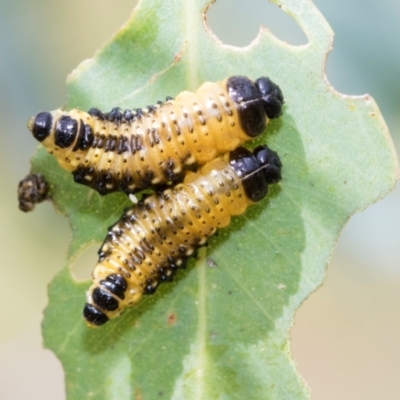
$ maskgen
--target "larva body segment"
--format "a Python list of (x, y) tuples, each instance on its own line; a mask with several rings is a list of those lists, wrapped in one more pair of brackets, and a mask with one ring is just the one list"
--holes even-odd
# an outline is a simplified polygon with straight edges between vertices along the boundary
[(99, 251), (99, 261), (93, 272), (93, 282), (87, 293), (87, 301), (83, 314), (89, 326), (97, 326), (120, 314), (126, 307), (136, 304), (144, 294), (153, 294), (160, 283), (171, 280), (177, 269), (184, 266), (187, 259), (213, 235), (217, 229), (228, 226), (232, 216), (243, 214), (248, 206), (260, 200), (266, 196), (269, 184), (278, 182), (281, 178), (281, 164), (278, 156), (266, 146), (260, 146), (252, 152), (241, 147), (204, 165), (197, 173), (189, 172), (183, 182), (171, 188), (148, 197), (137, 206), (127, 209), (119, 221), (110, 228), (107, 236)]
[(34, 136), (55, 157), (63, 168), (73, 173), (75, 181), (93, 188), (102, 194), (120, 190), (131, 194), (143, 189), (162, 187), (169, 182), (181, 182), (186, 171), (195, 170), (201, 165), (210, 161), (218, 155), (231, 151), (246, 141), (258, 136), (263, 132), (269, 119), (279, 117), (282, 111), (283, 97), (279, 87), (267, 78), (259, 78), (255, 83), (246, 77), (234, 76), (217, 83), (204, 83), (195, 93), (184, 91), (175, 98), (144, 109), (128, 110), (113, 109), (110, 113), (103, 113), (96, 109), (91, 109), (88, 113), (75, 109), (68, 112), (58, 110), (40, 113), (27, 123)]

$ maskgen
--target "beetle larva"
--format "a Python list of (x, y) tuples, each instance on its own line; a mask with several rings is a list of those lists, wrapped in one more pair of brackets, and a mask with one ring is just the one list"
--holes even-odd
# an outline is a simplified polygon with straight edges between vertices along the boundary
[(169, 98), (163, 103), (141, 109), (123, 111), (117, 107), (108, 113), (103, 113), (96, 109), (91, 109), (88, 113), (75, 109), (68, 112), (60, 110), (40, 113), (30, 119), (27, 125), (35, 137), (52, 154), (56, 157), (61, 167), (72, 173), (76, 182), (86, 185), (98, 191), (101, 195), (120, 190), (131, 194), (146, 188), (164, 187), (169, 181), (175, 183), (183, 180), (186, 171), (195, 170), (201, 165), (210, 161), (218, 155), (231, 151), (246, 141), (259, 136), (265, 129), (269, 119), (281, 116), (284, 99), (280, 88), (265, 76), (254, 81), (242, 76), (234, 76), (217, 83), (206, 82), (194, 93), (185, 91), (181, 93), (174, 99)]
[(87, 302), (84, 308), (83, 315), (89, 326), (100, 326), (119, 314), (128, 306), (136, 304), (144, 294), (152, 294), (160, 283), (171, 280), (174, 274), (199, 247), (204, 246), (209, 238), (220, 228), (226, 227), (230, 222), (232, 216), (243, 214), (248, 206), (263, 199), (267, 193), (269, 184), (278, 182), (281, 178), (281, 163), (277, 154), (264, 145), (258, 147), (252, 152), (244, 148), (239, 148), (206, 164), (197, 172), (189, 172), (182, 183), (150, 196), (135, 206), (127, 209), (119, 220), (109, 229), (108, 234), (99, 251), (99, 260), (93, 272), (93, 282), (87, 293)]

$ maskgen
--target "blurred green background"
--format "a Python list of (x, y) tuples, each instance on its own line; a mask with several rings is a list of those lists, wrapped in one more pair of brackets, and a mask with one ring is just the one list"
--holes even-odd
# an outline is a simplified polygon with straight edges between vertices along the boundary
[[(127, 20), (136, 2), (132, 0), (56, 0), (51, 2), (43, 0), (0, 0), (0, 112), (2, 148), (0, 160), (1, 176), (1, 220), (3, 224), (0, 234), (2, 261), (0, 269), (1, 282), (0, 301), (0, 400), (35, 398), (58, 400), (65, 398), (62, 368), (54, 355), (41, 347), (40, 325), (47, 300), (47, 284), (62, 267), (70, 236), (67, 220), (56, 213), (50, 203), (38, 206), (34, 213), (24, 214), (18, 210), (16, 192), (18, 182), (29, 170), (29, 159), (37, 147), (26, 128), (27, 118), (41, 110), (51, 110), (66, 103), (65, 77), (82, 61), (87, 58)], [(358, 399), (400, 399), (400, 187), (382, 201), (353, 217), (344, 230), (329, 266), (325, 284), (307, 300), (297, 314), (292, 334), (292, 350), (299, 369), (312, 391), (312, 398), (317, 400)], [(370, 93), (378, 103), (391, 132), (399, 154), (400, 144), (400, 2), (396, 0), (316, 0), (315, 3), (335, 31), (334, 48), (327, 61), (327, 78), (338, 92), (355, 95)], [(215, 34), (225, 43), (241, 46), (247, 45), (257, 34), (260, 24), (266, 26), (279, 38), (296, 45), (306, 43), (306, 38), (295, 23), (277, 7), (264, 0), (219, 0), (209, 9), (208, 22)], [(96, 248), (92, 247), (78, 262), (92, 266)]]

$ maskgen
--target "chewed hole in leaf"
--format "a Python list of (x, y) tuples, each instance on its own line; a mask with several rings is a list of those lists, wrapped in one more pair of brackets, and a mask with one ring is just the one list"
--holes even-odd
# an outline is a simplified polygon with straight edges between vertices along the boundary
[(223, 43), (240, 47), (248, 46), (257, 36), (261, 25), (268, 29), (279, 39), (287, 42), (293, 45), (303, 45), (307, 43), (307, 38), (301, 29), (291, 17), (275, 5), (263, 0), (218, 0), (208, 9), (207, 18), (208, 25), (213, 32)]
[(98, 256), (97, 257), (97, 252), (100, 246), (98, 243), (97, 244), (93, 244), (84, 249), (81, 253), (70, 266), (70, 270), (73, 277), (77, 282), (87, 281), (91, 279), (91, 274), (96, 264)]

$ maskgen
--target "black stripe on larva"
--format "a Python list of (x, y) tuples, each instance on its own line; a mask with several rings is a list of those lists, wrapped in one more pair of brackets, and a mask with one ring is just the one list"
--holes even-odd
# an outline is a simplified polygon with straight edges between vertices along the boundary
[(116, 148), (117, 142), (117, 137), (114, 135), (109, 135), (106, 140), (105, 146), (104, 148), (105, 152), (114, 152)]
[(80, 120), (80, 124), (78, 137), (74, 147), (73, 151), (81, 150), (85, 150), (91, 147), (93, 143), (94, 139), (94, 135), (91, 127), (83, 122), (84, 121)]
[(90, 323), (95, 326), (99, 326), (105, 324), (109, 319), (106, 314), (94, 307), (93, 305), (86, 303), (83, 312), (83, 318)]
[(84, 134), (79, 144), (79, 148), (82, 150), (85, 150), (89, 148), (92, 144), (94, 139), (94, 135), (92, 129), (89, 125), (85, 124), (83, 124), (84, 126)]
[(53, 123), (53, 119), (51, 113), (47, 112), (41, 112), (35, 117), (32, 128), (31, 129), (33, 135), (37, 140), (41, 142), (48, 137), (51, 132), (52, 125)]
[(120, 136), (117, 143), (116, 148), (117, 154), (119, 155), (123, 153), (128, 151), (129, 149), (128, 143), (129, 139), (125, 136)]
[(94, 136), (94, 139), (92, 145), (93, 148), (101, 149), (105, 146), (106, 140), (105, 140), (106, 138), (104, 134), (97, 132), (96, 132)]
[(78, 132), (78, 122), (74, 119), (67, 115), (61, 116), (56, 125), (55, 136), (55, 143), (58, 147), (62, 148), (66, 148), (71, 146), (74, 142), (77, 136)]
[(26, 212), (34, 210), (35, 205), (47, 199), (48, 195), (49, 186), (44, 178), (41, 174), (28, 174), (24, 179), (19, 182), (18, 188), (18, 192), (19, 210)]
[(92, 298), (94, 303), (100, 308), (106, 311), (114, 311), (119, 308), (118, 307), (119, 303), (117, 299), (114, 297), (107, 291), (99, 287), (97, 287), (92, 293)]
[(131, 135), (130, 145), (132, 154), (134, 154), (138, 151), (142, 150), (142, 141), (140, 136), (138, 135)]
[(100, 284), (104, 287), (110, 292), (121, 299), (125, 299), (125, 292), (127, 289), (127, 283), (125, 279), (121, 275), (117, 274), (112, 274), (107, 276), (105, 280), (100, 280)]

